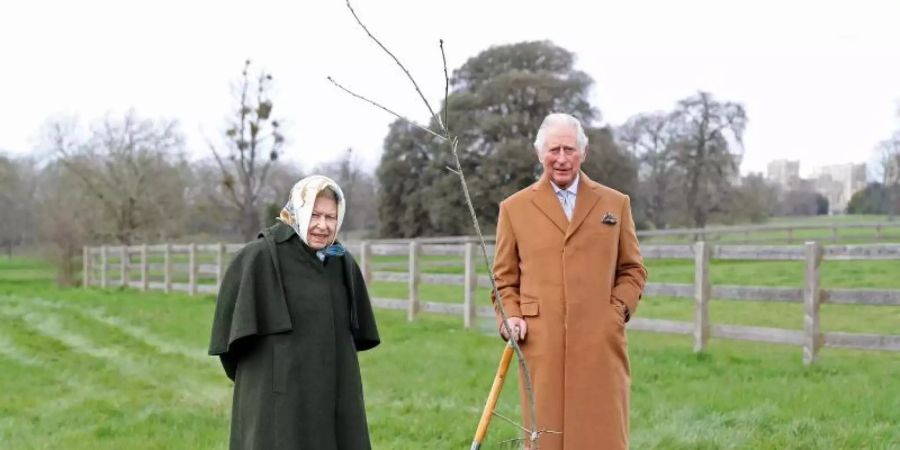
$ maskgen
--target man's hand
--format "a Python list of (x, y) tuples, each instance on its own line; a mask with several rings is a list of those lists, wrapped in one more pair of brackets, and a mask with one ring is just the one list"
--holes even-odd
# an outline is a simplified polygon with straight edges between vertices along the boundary
[[(521, 341), (525, 339), (527, 332), (527, 323), (523, 318), (519, 317), (511, 317), (506, 321), (513, 334), (517, 337), (516, 341)], [(504, 339), (509, 340), (509, 337), (507, 331), (507, 327), (501, 325), (500, 330), (501, 335)]]
[(615, 297), (613, 297), (613, 302), (617, 305), (621, 307), (624, 321), (627, 323), (630, 319), (630, 311), (626, 303), (623, 301)]

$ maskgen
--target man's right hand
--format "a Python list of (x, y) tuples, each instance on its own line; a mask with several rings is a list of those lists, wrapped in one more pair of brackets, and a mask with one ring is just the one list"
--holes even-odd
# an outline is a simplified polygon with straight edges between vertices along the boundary
[[(517, 341), (522, 341), (526, 338), (527, 330), (527, 323), (523, 318), (519, 317), (511, 317), (506, 321), (513, 334), (517, 336)], [(507, 327), (501, 325), (500, 330), (501, 336), (506, 340), (510, 340), (507, 332)]]

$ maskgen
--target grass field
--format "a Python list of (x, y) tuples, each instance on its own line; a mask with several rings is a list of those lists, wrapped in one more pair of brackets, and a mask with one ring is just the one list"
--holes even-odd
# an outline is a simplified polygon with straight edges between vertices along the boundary
[[(820, 216), (818, 217), (795, 218), (785, 217), (774, 218), (760, 226), (799, 227), (813, 226), (822, 228), (810, 229), (793, 229), (790, 234), (785, 230), (755, 230), (751, 232), (727, 232), (715, 234), (708, 239), (713, 242), (725, 244), (750, 243), (757, 245), (777, 245), (798, 244), (811, 239), (830, 244), (856, 244), (876, 242), (900, 243), (900, 222), (888, 220), (886, 216)], [(693, 240), (692, 235), (677, 235), (675, 236), (641, 236), (641, 243), (646, 244), (686, 243)], [(874, 228), (841, 228), (848, 225), (863, 224), (877, 224), (887, 225), (878, 230)], [(837, 226), (836, 235), (831, 226)], [(710, 227), (721, 227), (718, 225), (710, 225)], [(755, 225), (736, 225), (739, 227)]]
[[(0, 261), (0, 418), (0, 449), (221, 449), (227, 446), (230, 385), (214, 359), (205, 355), (214, 298), (113, 289), (58, 289), (51, 286), (52, 271), (42, 264), (26, 260)], [(629, 341), (632, 364), (632, 449), (846, 449), (899, 449), (900, 440), (900, 354), (825, 349), (815, 367), (803, 367), (798, 347), (713, 340), (707, 353), (695, 356), (688, 337), (630, 332)], [(384, 345), (361, 356), (370, 426), (375, 449), (467, 449), (502, 346), (495, 337), (461, 330), (458, 318), (428, 316), (409, 324), (401, 312), (377, 311)], [(823, 306), (823, 329), (900, 333), (899, 308)], [(779, 323), (792, 327), (802, 327), (798, 305), (713, 302), (712, 317), (732, 323)], [(730, 262), (712, 268), (714, 282), (775, 285), (799, 279), (801, 268), (786, 264), (761, 265)], [(900, 287), (897, 265), (827, 266), (822, 278), (825, 285)], [(641, 306), (640, 316), (679, 318), (692, 306), (686, 301), (650, 297)], [(654, 281), (690, 282), (690, 272), (685, 262), (650, 261)], [(515, 428), (496, 420), (486, 449), (505, 448), (498, 443), (516, 436)], [(513, 376), (508, 383), (499, 407), (504, 414), (517, 418)]]

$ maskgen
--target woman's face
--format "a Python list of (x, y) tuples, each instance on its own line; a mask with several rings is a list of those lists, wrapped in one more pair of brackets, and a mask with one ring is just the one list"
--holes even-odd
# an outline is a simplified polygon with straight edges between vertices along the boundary
[(331, 197), (324, 195), (319, 195), (316, 199), (311, 216), (307, 233), (307, 242), (310, 247), (316, 250), (320, 250), (328, 246), (334, 241), (338, 218), (338, 212), (337, 203)]

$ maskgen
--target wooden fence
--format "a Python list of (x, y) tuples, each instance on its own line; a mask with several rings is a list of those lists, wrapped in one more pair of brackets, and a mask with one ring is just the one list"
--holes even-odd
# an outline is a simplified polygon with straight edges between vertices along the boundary
[[(642, 252), (647, 259), (658, 258), (695, 259), (694, 284), (648, 283), (644, 295), (662, 295), (695, 299), (695, 311), (693, 323), (653, 319), (634, 318), (631, 329), (692, 335), (695, 351), (703, 351), (710, 337), (716, 337), (798, 345), (803, 346), (803, 361), (807, 364), (814, 362), (821, 347), (832, 347), (900, 351), (900, 335), (886, 335), (834, 332), (822, 332), (820, 324), (820, 305), (824, 303), (864, 305), (900, 306), (900, 290), (852, 289), (821, 289), (820, 267), (823, 260), (853, 260), (900, 259), (900, 244), (878, 244), (831, 246), (825, 247), (816, 242), (808, 242), (801, 246), (712, 246), (705, 242), (698, 242), (692, 245), (646, 246)], [(709, 277), (709, 265), (712, 258), (747, 260), (786, 260), (805, 261), (804, 286), (794, 287), (769, 287), (724, 285), (712, 286)], [(712, 324), (709, 319), (709, 303), (712, 298), (724, 300), (790, 302), (804, 303), (804, 330), (719, 324)]]
[[(695, 267), (694, 284), (648, 283), (644, 294), (688, 298), (695, 301), (694, 321), (690, 322), (636, 317), (629, 322), (629, 330), (693, 335), (695, 352), (704, 350), (712, 337), (787, 344), (802, 346), (804, 363), (811, 364), (822, 347), (832, 347), (900, 351), (900, 336), (821, 331), (819, 308), (822, 303), (865, 305), (900, 306), (900, 290), (846, 289), (822, 289), (820, 282), (820, 265), (823, 260), (851, 260), (900, 259), (900, 244), (822, 245), (817, 242), (808, 242), (801, 246), (772, 246), (714, 245), (701, 241), (693, 244), (671, 245), (646, 245), (641, 248), (645, 259), (692, 259)], [(488, 275), (477, 275), (476, 268), (482, 260), (481, 248), (468, 238), (434, 239), (366, 241), (347, 245), (358, 259), (367, 282), (403, 282), (408, 284), (408, 299), (373, 298), (375, 307), (405, 310), (410, 321), (421, 312), (461, 315), (466, 328), (472, 327), (476, 317), (494, 317), (490, 306), (476, 306), (476, 287), (491, 285)], [(215, 293), (231, 254), (240, 249), (242, 244), (166, 245), (117, 247), (84, 247), (85, 286), (128, 286), (145, 290), (182, 291), (190, 294)], [(805, 278), (802, 286), (786, 287), (769, 287), (734, 285), (710, 285), (709, 268), (711, 259), (766, 260), (792, 260), (805, 262)], [(804, 303), (804, 330), (799, 330), (710, 323), (709, 304), (712, 298), (719, 300), (792, 302)], [(421, 284), (459, 285), (463, 287), (463, 303), (422, 302), (419, 293)], [(425, 267), (464, 265), (463, 275), (423, 272)], [(406, 261), (373, 263), (373, 255), (403, 255)], [(461, 261), (423, 261), (423, 255), (460, 256)], [(377, 268), (395, 268), (399, 265), (407, 267), (407, 272), (373, 270)], [(493, 247), (488, 247), (489, 256), (493, 254)]]
[(891, 242), (900, 242), (900, 221), (877, 223), (789, 224), (727, 226), (717, 226), (701, 228), (688, 228), (638, 231), (638, 235), (642, 242), (659, 242), (671, 240), (696, 242), (703, 241), (709, 242), (726, 241), (733, 244), (776, 243), (797, 244), (814, 240), (821, 242), (829, 241), (834, 244), (840, 241)]
[[(730, 244), (780, 244), (797, 245), (809, 241), (828, 242), (835, 244), (841, 241), (852, 241), (862, 243), (900, 242), (900, 220), (895, 222), (869, 223), (797, 224), (776, 224), (729, 226), (716, 226), (701, 228), (686, 228), (655, 230), (640, 230), (636, 233), (643, 244), (682, 243), (705, 241), (710, 243), (719, 242)], [(471, 236), (454, 236), (452, 237), (422, 238), (415, 239), (424, 244), (461, 244), (472, 240)], [(410, 239), (381, 239), (373, 242), (384, 244), (405, 244)], [(494, 242), (494, 236), (485, 236), (488, 243)]]
[(175, 291), (187, 292), (192, 295), (199, 293), (216, 293), (228, 262), (233, 254), (242, 248), (244, 244), (194, 244), (178, 245), (170, 244), (152, 245), (83, 247), (83, 267), (84, 287), (97, 286), (105, 288), (112, 286), (127, 286), (144, 290), (161, 290), (167, 293)]

